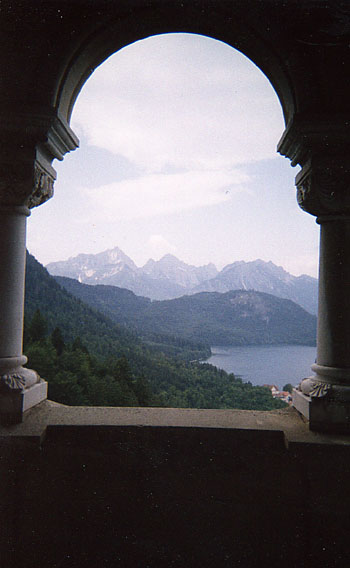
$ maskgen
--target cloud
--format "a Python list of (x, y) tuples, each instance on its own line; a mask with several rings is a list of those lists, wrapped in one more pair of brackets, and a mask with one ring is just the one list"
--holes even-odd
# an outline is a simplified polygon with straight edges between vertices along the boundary
[(250, 180), (247, 175), (239, 171), (213, 171), (189, 171), (184, 173), (168, 174), (151, 174), (137, 178), (109, 184), (95, 189), (80, 189), (81, 195), (95, 213), (94, 218), (108, 222), (118, 219), (129, 220), (176, 213), (187, 210), (211, 206), (231, 200), (233, 196), (240, 192), (247, 191), (245, 184)]
[(221, 42), (188, 34), (168, 34), (147, 39), (128, 46), (113, 56), (96, 70), (85, 86), (78, 100), (73, 116), (73, 127), (87, 138), (89, 144), (107, 149), (116, 155), (121, 155), (148, 173), (167, 171), (169, 167), (181, 169), (206, 169), (230, 168), (238, 165), (276, 156), (276, 145), (284, 128), (281, 109), (277, 97), (265, 76), (243, 55)]
[(168, 241), (163, 235), (159, 234), (152, 234), (148, 240), (147, 244), (147, 248), (150, 254), (153, 259), (157, 260), (164, 256), (165, 254), (170, 253), (174, 254), (177, 250), (175, 246)]
[(295, 275), (308, 274), (314, 277), (318, 278), (318, 255), (316, 250), (314, 253), (295, 255), (296, 256), (288, 255), (286, 256), (283, 264), (285, 269), (289, 272)]

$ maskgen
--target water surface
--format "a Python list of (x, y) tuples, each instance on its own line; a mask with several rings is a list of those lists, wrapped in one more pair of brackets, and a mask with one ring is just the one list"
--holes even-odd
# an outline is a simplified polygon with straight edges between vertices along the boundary
[(212, 347), (212, 355), (207, 362), (226, 371), (239, 376), (245, 381), (250, 381), (253, 385), (273, 384), (281, 389), (286, 383), (297, 384), (305, 377), (312, 375), (311, 366), (315, 361), (317, 347), (288, 345), (271, 346), (267, 346), (247, 346), (243, 347), (221, 346), (216, 346)]

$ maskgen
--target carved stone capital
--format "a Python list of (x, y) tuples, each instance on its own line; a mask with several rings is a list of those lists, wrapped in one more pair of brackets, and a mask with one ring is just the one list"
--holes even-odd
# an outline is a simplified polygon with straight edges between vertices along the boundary
[(30, 195), (26, 201), (26, 205), (30, 208), (38, 206), (52, 197), (54, 192), (54, 184), (55, 178), (52, 173), (46, 170), (36, 161), (34, 168), (34, 179), (33, 190)]
[(329, 216), (333, 215), (342, 216), (349, 216), (350, 212), (350, 166), (342, 159), (329, 161), (325, 160), (322, 164), (319, 159), (317, 162), (310, 160), (296, 177), (297, 195), (297, 200), (300, 207), (305, 211), (316, 216)]
[(7, 166), (0, 164), (0, 205), (7, 206), (24, 206), (31, 208), (39, 205), (52, 197), (55, 178), (55, 173), (47, 169), (38, 160), (33, 160), (33, 164), (27, 163), (19, 163), (15, 166)]
[(52, 197), (56, 173), (51, 164), (54, 159), (62, 160), (65, 153), (75, 149), (78, 145), (79, 141), (66, 123), (62, 120), (54, 116), (40, 116), (28, 114), (8, 117), (0, 113), (0, 205), (7, 206), (19, 206), (23, 205), (29, 208), (35, 207), (43, 203)]
[(304, 167), (309, 160), (316, 160), (321, 157), (326, 159), (338, 156), (343, 156), (344, 164), (347, 164), (350, 147), (349, 143), (350, 129), (350, 118), (348, 114), (344, 115), (332, 114), (313, 115), (311, 112), (306, 114), (296, 114), (288, 125), (281, 138), (278, 144), (278, 152), (291, 160), (291, 165), (295, 166), (298, 164)]

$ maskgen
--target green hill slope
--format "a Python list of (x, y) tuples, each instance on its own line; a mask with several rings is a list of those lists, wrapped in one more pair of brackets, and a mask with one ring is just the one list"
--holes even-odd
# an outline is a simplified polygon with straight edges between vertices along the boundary
[(63, 288), (50, 276), (45, 268), (31, 255), (27, 253), (25, 307), (25, 319), (29, 322), (38, 308), (44, 315), (48, 325), (48, 331), (52, 332), (55, 327), (61, 328), (64, 338), (67, 342), (72, 341), (78, 336), (92, 353), (98, 356), (104, 357), (126, 353), (130, 350), (130, 344), (140, 344), (135, 334), (130, 333), (114, 324), (105, 316), (75, 298)]
[(81, 284), (76, 280), (56, 276), (58, 282), (73, 294), (95, 308), (106, 314), (115, 321), (139, 332), (145, 337), (152, 337), (156, 334), (165, 335), (172, 335), (185, 340), (213, 345), (289, 344), (297, 344), (314, 345), (316, 340), (316, 317), (310, 314), (292, 301), (275, 297), (269, 294), (253, 291), (237, 290), (224, 293), (204, 292), (171, 300), (151, 302), (148, 298), (139, 297), (127, 290), (111, 286), (96, 286)]

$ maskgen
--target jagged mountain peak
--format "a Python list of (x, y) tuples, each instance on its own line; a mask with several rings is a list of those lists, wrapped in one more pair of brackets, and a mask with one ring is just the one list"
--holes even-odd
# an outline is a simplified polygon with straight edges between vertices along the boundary
[(264, 261), (260, 259), (253, 261), (238, 261), (226, 266), (216, 277), (203, 282), (191, 292), (211, 291), (226, 292), (239, 289), (246, 290), (254, 290), (275, 295), (277, 297), (289, 299), (295, 302), (311, 313), (316, 313), (317, 309), (317, 280), (310, 277), (296, 277), (287, 272), (283, 267), (275, 265), (272, 261)]
[(215, 265), (211, 262), (201, 266), (197, 266), (190, 264), (188, 264), (177, 257), (170, 253), (166, 253), (168, 254), (163, 255), (159, 260), (149, 259), (142, 268), (146, 270), (150, 269), (156, 266), (159, 267), (181, 267), (192, 270), (197, 271), (195, 270), (209, 269), (216, 274), (219, 273)]
[(234, 267), (236, 267), (240, 265), (245, 264), (245, 261), (236, 261), (227, 265), (225, 265), (221, 271), (221, 273), (224, 273)]
[(174, 255), (170, 253), (167, 253), (157, 261), (154, 262), (159, 266), (191, 266), (186, 264), (186, 263), (179, 259)]
[(49, 263), (46, 268), (52, 273), (57, 268), (61, 266), (95, 266), (104, 263), (116, 264), (122, 262), (128, 265), (136, 268), (134, 261), (123, 252), (119, 247), (114, 247), (116, 248), (106, 250), (96, 254), (90, 253), (81, 253), (73, 257), (71, 257), (67, 260), (54, 262)]
[(134, 261), (128, 256), (118, 247), (113, 248), (94, 255), (97, 259), (101, 260), (105, 260), (113, 264), (117, 263), (122, 262), (129, 266), (137, 268)]
[(204, 281), (217, 275), (217, 269), (213, 264), (199, 267), (185, 263), (172, 254), (168, 253), (159, 260), (157, 261), (151, 260), (146, 263), (143, 268), (143, 272), (153, 279), (160, 279), (162, 282), (167, 281), (172, 282), (181, 287), (182, 291), (182, 294), (177, 294), (177, 296), (187, 293), (190, 289)]
[(242, 260), (236, 261), (225, 266), (222, 270), (222, 272), (241, 266), (242, 267), (262, 267), (278, 269), (285, 271), (281, 266), (278, 266), (271, 261), (265, 261), (261, 259), (254, 259), (256, 260), (248, 261), (244, 261)]
[(282, 267), (275, 264), (271, 261), (263, 261), (261, 258), (253, 261), (238, 261), (224, 267), (221, 273), (227, 276), (235, 274), (236, 275), (244, 275), (247, 277), (252, 277), (258, 273), (261, 277), (265, 274), (268, 278), (270, 274), (275, 278), (286, 281), (296, 278), (289, 273)]
[(160, 261), (164, 261), (164, 260), (168, 261), (172, 261), (181, 262), (176, 256), (170, 253), (168, 253), (164, 255), (163, 256), (160, 260)]

